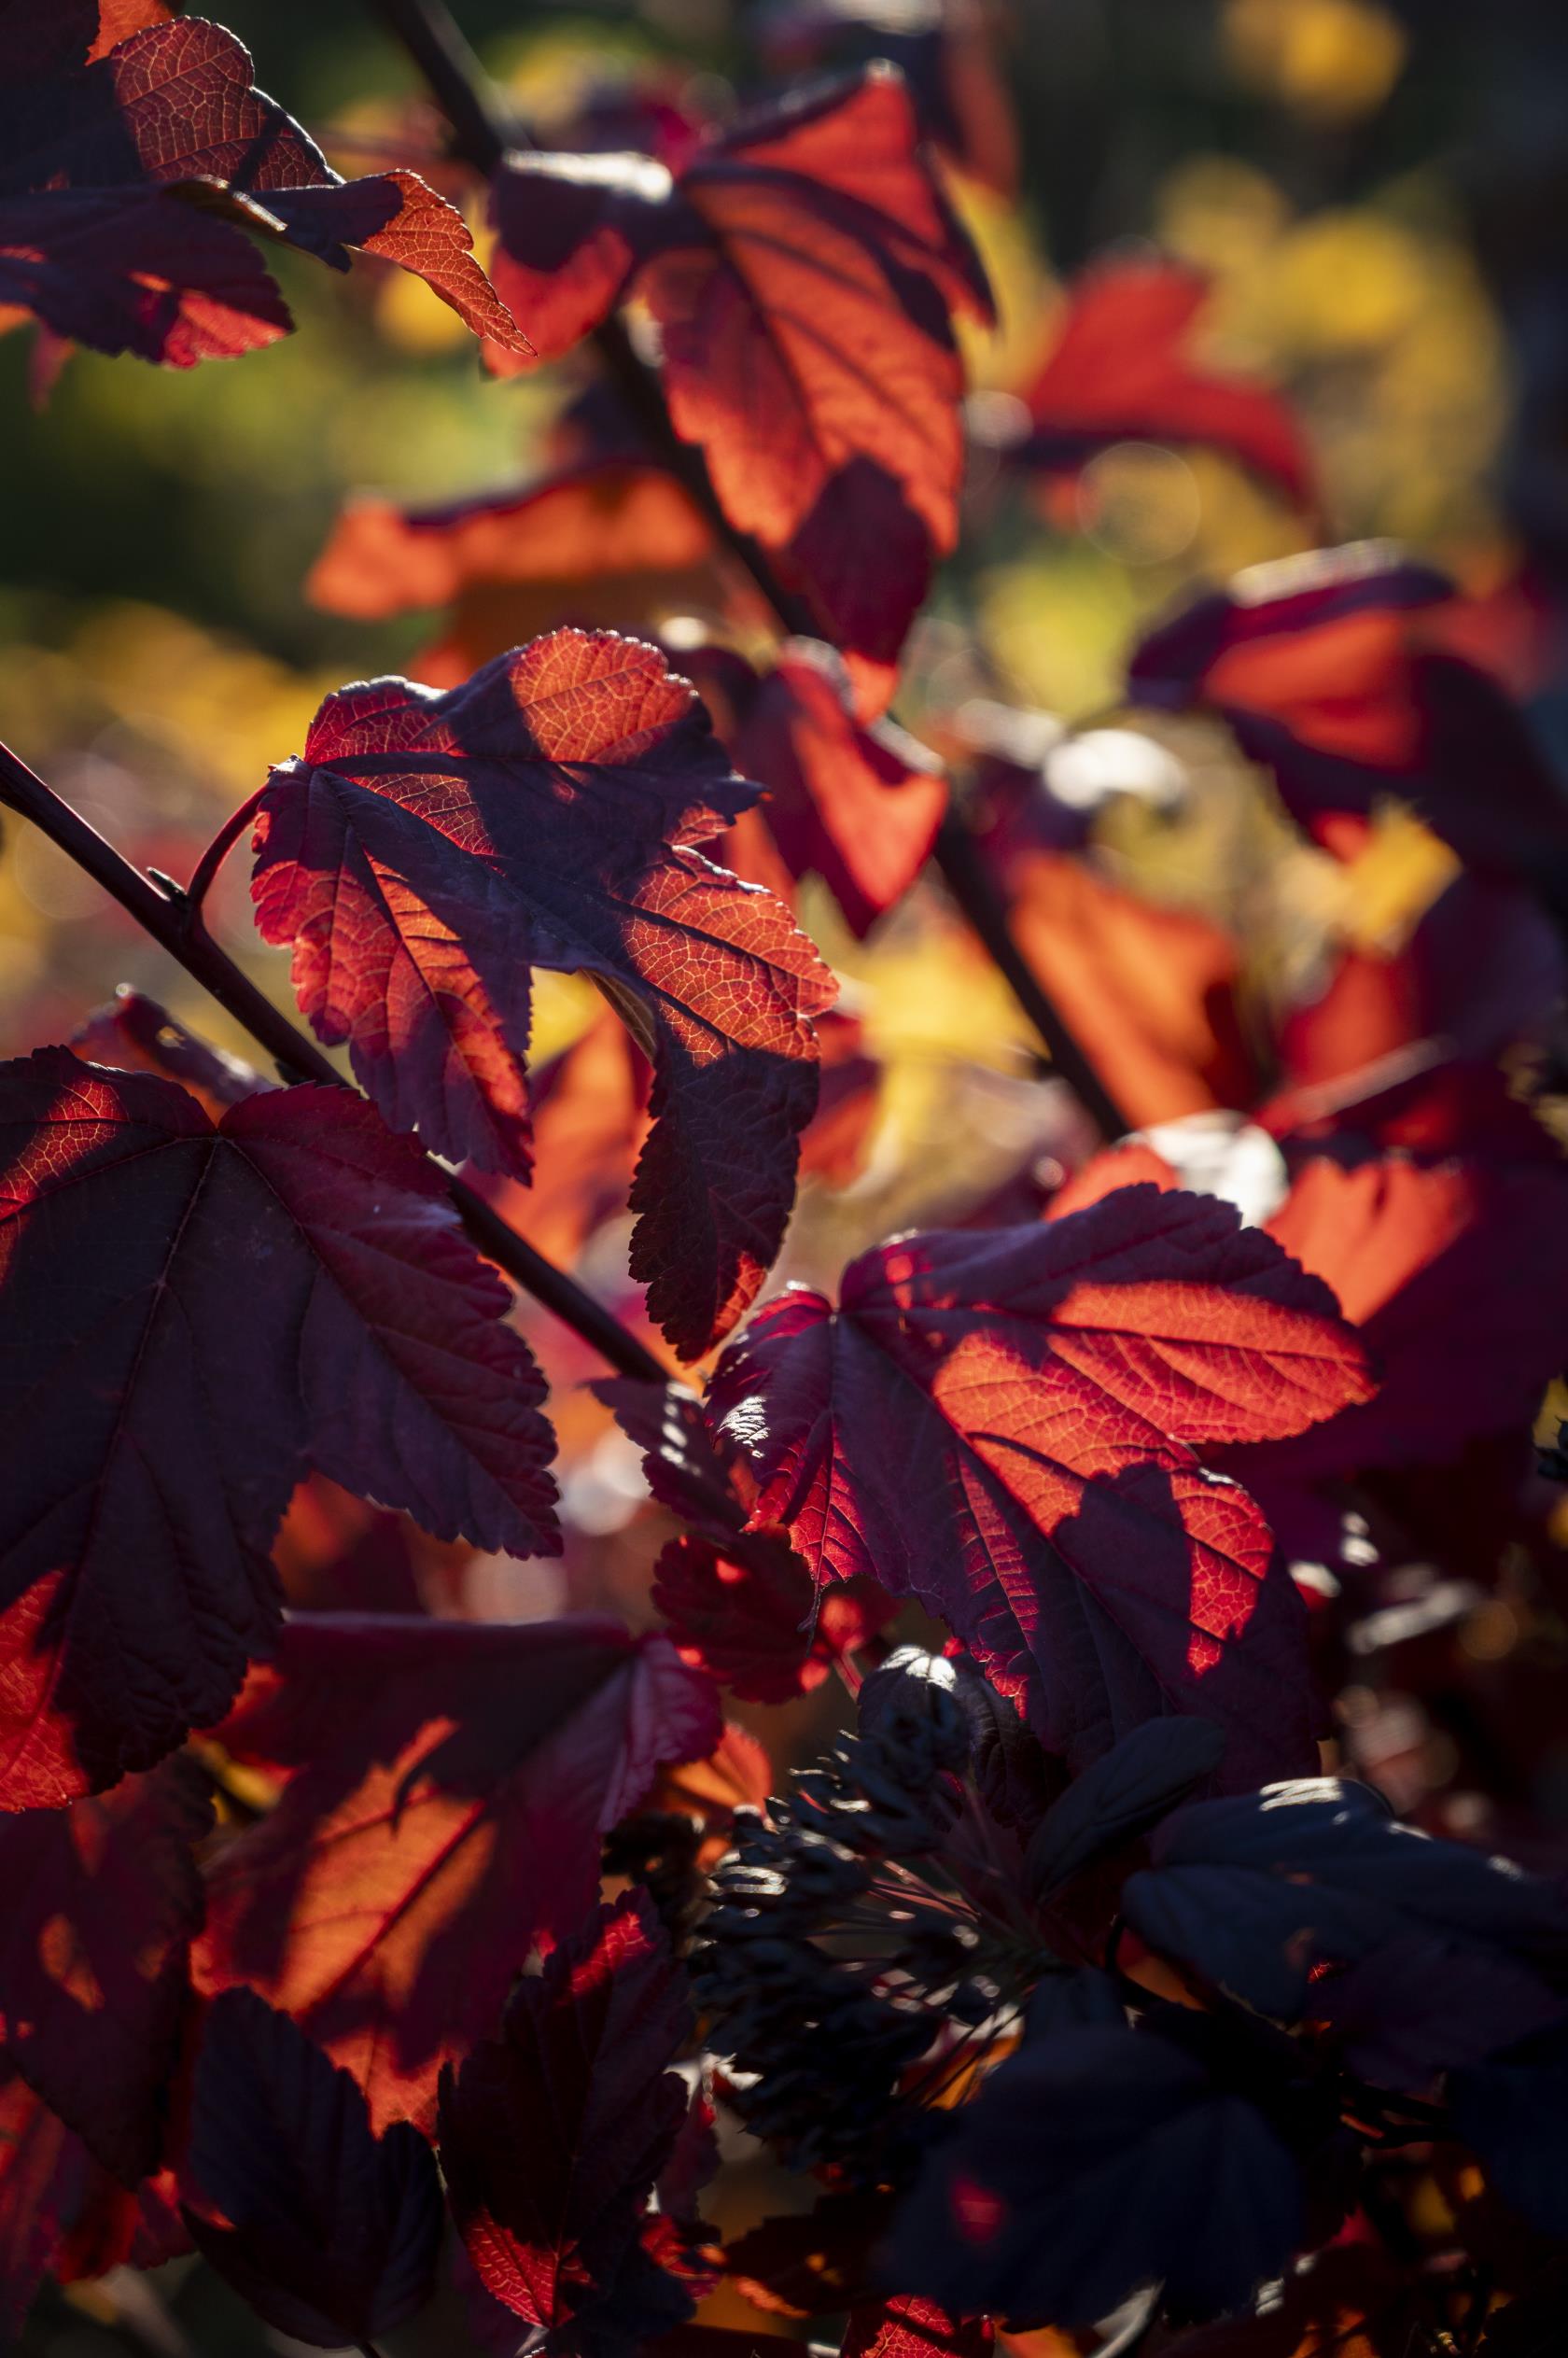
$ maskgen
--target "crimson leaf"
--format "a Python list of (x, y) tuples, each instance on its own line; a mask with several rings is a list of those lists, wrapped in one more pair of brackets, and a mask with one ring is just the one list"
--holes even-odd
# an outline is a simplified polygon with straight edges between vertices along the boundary
[(758, 796), (733, 773), (690, 686), (641, 642), (563, 629), (484, 667), (462, 688), (441, 695), (395, 679), (343, 690), (326, 701), (307, 735), (305, 755), (273, 769), (257, 826), (254, 893), (264, 937), (294, 945), (294, 980), (304, 1010), (324, 1041), (348, 1042), (357, 1073), (395, 1125), (417, 1124), (432, 1148), (524, 1174), (528, 1168), (529, 963), (590, 974), (600, 982), (655, 1061), (654, 1123), (634, 1179), (632, 1273), (648, 1284), (650, 1310), (684, 1355), (700, 1354), (745, 1309), (777, 1250), (792, 1196), (799, 1136), (816, 1103), (816, 1047), (807, 1018), (832, 1000), (833, 981), (779, 903), (710, 863), (695, 848)]
[(277, 1618), (277, 1589), (266, 1551), (293, 1487), (310, 1464), (354, 1491), (408, 1509), (433, 1532), (525, 1554), (557, 1548), (540, 1381), (524, 1344), (503, 1323), (507, 1293), (461, 1236), (437, 1172), (360, 1101), (329, 1088), (259, 1093), (231, 1107), (216, 1127), (193, 1098), (169, 1080), (88, 1066), (62, 1048), (0, 1066), (1, 1403), (0, 1805), (53, 1805), (152, 1763), (230, 1705), (247, 1658), (267, 1646)]
[(1204, 364), (1193, 355), (1194, 333), (1211, 293), (1203, 274), (1163, 258), (1104, 260), (1085, 273), (1073, 286), (1057, 343), (1026, 396), (1032, 429), (1016, 455), (1048, 469), (1073, 469), (1097, 450), (1122, 441), (1203, 443), (1229, 453), (1305, 506), (1312, 498), (1310, 460), (1295, 421), (1281, 397), (1262, 382)]
[(705, 1757), (721, 1733), (714, 1689), (658, 1635), (633, 1642), (617, 1622), (590, 1617), (514, 1626), (323, 1615), (285, 1628), (276, 1670), (261, 1670), (220, 1738), (239, 1759), (294, 1773), (276, 1808), (215, 1861), (195, 1975), (205, 1991), (248, 1983), (294, 2015), (364, 2085), (377, 2127), (400, 2115), (430, 2119), (440, 2065), (489, 2032), (533, 1942), (572, 1931), (596, 1895), (602, 1835), (648, 1794), (661, 1762)]
[(441, 2155), (451, 2204), (469, 2258), (485, 2288), (524, 2320), (570, 2342), (596, 2342), (595, 2313), (614, 2300), (623, 2270), (641, 2276), (641, 2234), (649, 2198), (688, 2117), (685, 2083), (668, 2069), (692, 2031), (682, 1979), (645, 1895), (629, 1893), (545, 1958), (540, 1972), (518, 1980), (499, 2034), (441, 2079), (439, 2119)]
[(85, 12), (74, 7), (53, 40), (39, 42), (29, 0), (9, 0), (0, 15), (0, 302), (30, 308), (53, 332), (111, 354), (127, 352), (176, 367), (254, 349), (287, 331), (291, 315), (243, 229), (281, 239), (345, 271), (354, 246), (413, 270), (476, 330), (514, 353), (529, 346), (475, 260), (464, 218), (413, 172), (398, 171), (345, 184), (299, 126), (252, 84), (252, 60), (231, 32), (200, 19), (148, 23), (90, 62)]
[(1047, 1744), (1080, 1769), (1145, 1717), (1172, 1710), (1214, 1719), (1228, 1732), (1225, 1778), (1245, 1785), (1271, 1761), (1313, 1765), (1300, 1607), (1251, 1499), (1201, 1468), (1187, 1444), (1295, 1431), (1370, 1389), (1360, 1351), (1324, 1288), (1215, 1200), (1134, 1187), (1049, 1227), (916, 1237), (866, 1253), (845, 1272), (839, 1306), (797, 1288), (763, 1312), (719, 1364), (708, 1406), (721, 1432), (749, 1460), (759, 1487), (751, 1522), (781, 1523), (820, 1583), (868, 1574), (942, 1616), (1002, 1690), (1025, 1705)]
[[(990, 302), (979, 265), (919, 146), (914, 111), (897, 70), (877, 64), (857, 77), (791, 97), (699, 147), (678, 177), (645, 156), (511, 156), (497, 185), (497, 282), (525, 316), (544, 358), (567, 349), (629, 291), (647, 302), (660, 325), (665, 387), (677, 431), (704, 446), (719, 496), (732, 522), (777, 549), (820, 514), (824, 493), (858, 466), (906, 501), (936, 550), (952, 547), (962, 449), (958, 406), (963, 380), (949, 317), (958, 306), (987, 319)], [(858, 474), (837, 491), (845, 527), (859, 523), (861, 560), (877, 506)]]
[(161, 2156), (165, 2084), (172, 2074), (187, 2006), (189, 1941), (202, 1921), (203, 1892), (192, 1847), (209, 1831), (210, 1810), (200, 1776), (183, 1761), (123, 1781), (109, 1796), (81, 1799), (65, 1811), (34, 1811), (0, 1819), (0, 1876), (12, 1898), (0, 1944), (0, 2030), (9, 2061), (103, 2163), (130, 2186), (155, 2170)]
[(179, 2172), (185, 2218), (201, 2251), (272, 2325), (301, 2341), (330, 2350), (382, 2335), (417, 2311), (432, 2289), (441, 2236), (441, 2196), (433, 2156), (424, 2138), (407, 2123), (394, 2123), (379, 2139), (372, 2134), (362, 2092), (288, 2019), (249, 1990), (225, 1992), (208, 2010), (196, 2068), (189, 2137)]

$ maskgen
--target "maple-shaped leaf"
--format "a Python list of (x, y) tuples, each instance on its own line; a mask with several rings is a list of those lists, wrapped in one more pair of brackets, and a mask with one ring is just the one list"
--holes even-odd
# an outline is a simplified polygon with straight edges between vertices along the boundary
[(189, 1943), (203, 1917), (203, 1892), (193, 1847), (209, 1830), (211, 1814), (202, 1777), (188, 1761), (174, 1761), (63, 1810), (32, 1811), (0, 1819), (0, 1875), (12, 1897), (0, 1944), (0, 2030), (8, 2061), (115, 2175), (131, 2186), (158, 2168), (163, 2141), (165, 2085), (172, 2074), (187, 2006)]
[[(921, 148), (913, 107), (897, 70), (877, 64), (855, 78), (792, 96), (700, 147), (678, 175), (648, 157), (512, 155), (495, 186), (497, 285), (523, 315), (542, 358), (565, 352), (629, 293), (646, 303), (659, 326), (665, 389), (676, 431), (701, 445), (729, 520), (773, 549), (788, 544), (816, 514), (824, 493), (861, 461), (903, 496), (936, 550), (952, 547), (962, 450), (959, 406), (963, 378), (949, 316), (956, 307), (990, 317), (985, 277)], [(837, 493), (855, 500), (857, 477)]]
[[(1349, 1406), (1307, 1433), (1226, 1453), (1221, 1462), (1243, 1480), (1335, 1478), (1379, 1467), (1445, 1463), (1472, 1439), (1528, 1425), (1561, 1359), (1568, 1308), (1568, 1272), (1561, 1244), (1568, 1214), (1568, 1162), (1493, 1070), (1489, 1090), (1458, 1068), (1452, 1087), (1464, 1092), (1449, 1110), (1412, 1085), (1281, 1140), (1294, 1172), (1285, 1197), (1261, 1223), (1295, 1260), (1332, 1289), (1346, 1317), (1361, 1330), (1380, 1380), (1375, 1399)], [(1177, 1187), (1181, 1177), (1152, 1139), (1126, 1144), (1092, 1158), (1053, 1201), (1052, 1217), (1131, 1184)], [(1304, 1102), (1300, 1093), (1281, 1106), (1281, 1120)], [(1446, 1151), (1462, 1134), (1475, 1143), (1467, 1152)]]
[(1233, 456), (1304, 507), (1312, 503), (1312, 467), (1300, 429), (1281, 395), (1262, 381), (1205, 363), (1193, 350), (1211, 288), (1203, 274), (1165, 259), (1112, 259), (1093, 265), (1072, 285), (1057, 338), (1041, 372), (1024, 394), (1031, 428), (1014, 455), (1051, 470), (1074, 470), (1097, 451), (1122, 441), (1205, 444)]
[(207, 2010), (196, 2063), (190, 2123), (178, 2173), (185, 2216), (201, 2252), (273, 2327), (315, 2347), (334, 2349), (385, 2334), (423, 2306), (433, 2286), (443, 2225), (441, 2187), (429, 2145), (414, 2127), (400, 2121), (373, 2135), (362, 2092), (290, 2019), (247, 1989), (220, 1995)]
[(506, 2008), (499, 2037), (484, 2042), (441, 2081), (438, 2134), (451, 2207), (469, 2256), (487, 2291), (527, 2323), (545, 2329), (552, 2346), (602, 2348), (607, 2338), (595, 2315), (615, 2301), (623, 2271), (637, 2267), (647, 2203), (688, 2118), (685, 2082), (669, 2069), (693, 2031), (683, 1978), (644, 1895), (629, 1893), (546, 1956), (539, 1972), (519, 1979)]
[(464, 1238), (436, 1170), (350, 1093), (322, 1087), (254, 1094), (216, 1124), (181, 1087), (148, 1074), (110, 1072), (55, 1048), (0, 1067), (0, 1294), (6, 1312), (1, 1347), (0, 1806), (54, 1805), (153, 1762), (229, 1706), (247, 1660), (271, 1641), (279, 1602), (267, 1551), (291, 1490), (310, 1464), (356, 1492), (407, 1509), (433, 1532), (525, 1554), (557, 1549), (540, 1380), (525, 1345), (503, 1322), (509, 1296)]
[(1271, 768), (1288, 809), (1321, 836), (1332, 813), (1364, 812), (1397, 795), (1466, 861), (1545, 887), (1561, 907), (1568, 886), (1568, 794), (1506, 692), (1481, 668), (1447, 651), (1442, 627), (1454, 600), (1451, 582), (1383, 542), (1367, 541), (1251, 568), (1145, 637), (1129, 663), (1129, 691), (1139, 702), (1173, 710), (1205, 703), (1224, 714), (1248, 755)]
[(554, 624), (645, 628), (665, 616), (714, 603), (714, 531), (675, 477), (633, 460), (609, 459), (575, 468), (523, 488), (432, 507), (400, 507), (378, 497), (359, 497), (346, 506), (306, 581), (306, 595), (326, 611), (372, 621), (420, 609), (450, 609), (440, 639), (421, 651), (413, 667), (428, 685), (454, 687), (481, 665)]
[(1312, 1762), (1300, 1605), (1247, 1494), (1204, 1471), (1188, 1445), (1297, 1431), (1371, 1389), (1360, 1350), (1323, 1287), (1227, 1207), (1203, 1198), (1131, 1188), (1049, 1227), (911, 1237), (864, 1255), (845, 1271), (837, 1311), (819, 1295), (793, 1287), (761, 1313), (718, 1365), (708, 1408), (719, 1431), (748, 1459), (758, 1486), (751, 1523), (782, 1524), (819, 1583), (868, 1575), (941, 1616), (1001, 1690), (1023, 1705), (1047, 1744), (1079, 1769), (1142, 1719), (1169, 1710), (1215, 1719), (1228, 1733), (1224, 1778), (1246, 1784), (1269, 1759)]
[(273, 769), (257, 824), (254, 893), (263, 936), (294, 945), (294, 987), (320, 1038), (348, 1044), (357, 1074), (396, 1127), (415, 1125), (436, 1151), (525, 1175), (530, 1160), (526, 1077), (531, 964), (587, 973), (602, 985), (654, 1061), (653, 1123), (633, 1186), (632, 1273), (647, 1284), (650, 1311), (683, 1355), (697, 1356), (740, 1315), (774, 1258), (792, 1198), (799, 1136), (816, 1103), (816, 1051), (808, 1019), (834, 995), (832, 978), (779, 904), (716, 866), (694, 849), (756, 799), (758, 790), (733, 774), (692, 688), (642, 642), (563, 629), (486, 667), (462, 688), (441, 695), (396, 679), (357, 685), (329, 696), (308, 732), (304, 755)]
[(268, 344), (292, 326), (288, 310), (245, 230), (285, 241), (343, 270), (357, 247), (413, 270), (478, 332), (514, 353), (528, 344), (479, 266), (463, 217), (411, 171), (344, 183), (285, 111), (253, 86), (251, 57), (231, 33), (201, 19), (146, 22), (104, 51), (98, 24), (79, 6), (63, 8), (47, 41), (39, 38), (30, 0), (6, 0), (0, 22), (0, 302), (31, 310), (56, 336), (180, 367)]
[(826, 882), (852, 932), (861, 937), (907, 891), (931, 854), (947, 800), (947, 783), (936, 758), (889, 722), (863, 724), (857, 717), (850, 677), (837, 652), (812, 640), (791, 640), (780, 649), (770, 670), (759, 677), (742, 658), (713, 648), (692, 658), (693, 672), (738, 769), (769, 790), (762, 816), (791, 876), (816, 873)]
[(721, 1729), (714, 1689), (658, 1635), (635, 1641), (614, 1621), (592, 1618), (514, 1625), (415, 1621), (406, 1617), (314, 1616), (284, 1629), (276, 1668), (259, 1671), (218, 1740), (238, 1758), (288, 1776), (279, 1805), (213, 1862), (206, 1930), (196, 1946), (196, 1981), (206, 1991), (247, 1982), (294, 2016), (365, 2088), (376, 2127), (403, 2115), (428, 2122), (440, 2065), (489, 2032), (533, 1942), (571, 1932), (595, 1897), (602, 1835), (649, 1793), (661, 1762), (701, 1758), (713, 1749)]

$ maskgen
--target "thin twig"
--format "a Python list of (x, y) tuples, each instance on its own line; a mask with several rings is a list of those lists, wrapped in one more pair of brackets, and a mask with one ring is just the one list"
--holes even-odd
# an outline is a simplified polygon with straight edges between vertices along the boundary
[[(352, 1088), (312, 1040), (289, 1021), (213, 939), (180, 887), (154, 884), (10, 750), (0, 744), (0, 804), (30, 821), (128, 911), (147, 933), (203, 986), (273, 1060), (286, 1079)], [(669, 1371), (613, 1314), (519, 1234), (478, 1193), (431, 1157), (473, 1242), (526, 1293), (557, 1316), (623, 1375), (663, 1384)]]
[[(951, 808), (938, 840), (935, 861), (951, 898), (984, 944), (1061, 1077), (1069, 1083), (1105, 1139), (1117, 1138), (1133, 1127), (1028, 961), (1012, 932), (1008, 910), (961, 813)], [(621, 318), (612, 316), (591, 338), (604, 369), (659, 463), (681, 483), (719, 539), (746, 571), (789, 637), (819, 637), (820, 628), (808, 602), (784, 585), (762, 543), (731, 523), (716, 493), (702, 451), (676, 434), (656, 370), (640, 358)], [(417, 65), (451, 124), (453, 151), (489, 179), (509, 148), (527, 145), (523, 130), (506, 117), (444, 0), (371, 0), (371, 7)]]

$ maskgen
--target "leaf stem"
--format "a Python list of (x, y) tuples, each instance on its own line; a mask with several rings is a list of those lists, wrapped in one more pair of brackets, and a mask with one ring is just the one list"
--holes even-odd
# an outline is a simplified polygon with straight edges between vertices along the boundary
[[(951, 807), (937, 843), (936, 863), (952, 899), (991, 957), (1054, 1064), (1107, 1141), (1120, 1136), (1134, 1126), (1099, 1078), (1089, 1056), (1024, 955), (1012, 931), (1007, 908), (962, 813)], [(717, 496), (701, 449), (676, 434), (656, 370), (641, 358), (621, 317), (610, 316), (591, 339), (609, 377), (660, 464), (679, 481), (723, 545), (744, 568), (788, 636), (818, 638), (820, 627), (807, 601), (785, 587), (762, 544), (731, 523)], [(509, 147), (527, 145), (523, 129), (501, 117), (483, 71), (442, 0), (370, 0), (372, 8), (418, 67), (451, 124), (453, 150), (489, 179)]]
[[(274, 1060), (286, 1079), (352, 1088), (313, 1041), (291, 1023), (215, 941), (203, 924), (193, 889), (215, 859), (212, 846), (200, 862), (190, 894), (171, 883), (157, 884), (138, 869), (8, 748), (0, 743), (0, 804), (32, 823), (129, 912), (147, 933), (201, 984)], [(526, 1293), (555, 1314), (623, 1376), (664, 1384), (669, 1370), (613, 1314), (519, 1234), (476, 1191), (430, 1156), (473, 1242)], [(220, 835), (231, 838), (246, 814), (242, 810)]]
[(208, 892), (229, 851), (256, 815), (267, 789), (259, 788), (228, 818), (202, 854), (183, 893), (189, 921), (193, 922), (200, 913)]

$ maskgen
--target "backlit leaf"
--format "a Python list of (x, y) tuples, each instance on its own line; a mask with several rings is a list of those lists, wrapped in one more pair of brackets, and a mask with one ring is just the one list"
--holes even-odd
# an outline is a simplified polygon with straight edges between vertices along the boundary
[(713, 1687), (659, 1635), (633, 1641), (616, 1622), (593, 1617), (519, 1625), (325, 1615), (289, 1624), (281, 1637), (277, 1670), (260, 1670), (219, 1738), (239, 1759), (289, 1775), (280, 1804), (213, 1862), (207, 1929), (196, 1950), (196, 1980), (208, 1992), (246, 1982), (293, 2015), (365, 2088), (376, 2128), (401, 2115), (429, 2122), (440, 2065), (492, 2030), (506, 1994), (535, 1940), (569, 1934), (596, 1894), (602, 1835), (649, 1793), (660, 1764), (711, 1753), (721, 1731)]
[(761, 1313), (719, 1364), (709, 1407), (716, 1427), (747, 1458), (758, 1486), (751, 1524), (781, 1523), (820, 1583), (869, 1575), (943, 1617), (1001, 1690), (1024, 1705), (1048, 1745), (1080, 1769), (1149, 1715), (1173, 1710), (1214, 1719), (1227, 1731), (1225, 1778), (1246, 1784), (1268, 1758), (1312, 1761), (1298, 1605), (1252, 1501), (1201, 1468), (1187, 1444), (1299, 1429), (1370, 1388), (1357, 1348), (1323, 1288), (1225, 1206), (1188, 1196), (1123, 1189), (1101, 1204), (1047, 1228), (915, 1237), (864, 1255), (846, 1271), (837, 1311), (820, 1296), (793, 1288)]
[(4, 1580), (0, 1632), (0, 1798), (8, 1808), (53, 1805), (152, 1762), (230, 1705), (248, 1658), (269, 1644), (279, 1599), (267, 1551), (294, 1485), (311, 1465), (358, 1494), (406, 1509), (434, 1533), (525, 1555), (557, 1547), (540, 1381), (524, 1343), (503, 1323), (509, 1297), (461, 1234), (437, 1172), (348, 1093), (319, 1087), (257, 1094), (228, 1109), (217, 1127), (183, 1088), (148, 1074), (111, 1073), (54, 1048), (0, 1068), (0, 1281), (6, 1313), (0, 1348)]
[(73, 6), (46, 44), (37, 40), (28, 0), (8, 0), (0, 19), (0, 302), (29, 308), (56, 336), (180, 367), (271, 344), (293, 323), (245, 229), (281, 239), (343, 270), (356, 247), (415, 271), (478, 332), (516, 353), (528, 344), (477, 263), (463, 217), (411, 171), (344, 183), (287, 113), (253, 87), (250, 55), (230, 32), (200, 19), (146, 21), (148, 10), (121, 11), (105, 29), (118, 33), (127, 15), (145, 21), (102, 54), (97, 26)]
[(689, 2112), (686, 2084), (668, 2069), (692, 2033), (683, 1979), (644, 1897), (629, 1894), (546, 1957), (539, 1972), (520, 1979), (508, 2003), (499, 2033), (442, 2077), (438, 2134), (452, 2208), (469, 2257), (484, 2287), (525, 2322), (591, 2349), (614, 2342), (601, 2317), (628, 2268), (638, 2276), (648, 2200), (673, 2153)]
[(530, 1164), (526, 1051), (530, 963), (589, 974), (600, 982), (654, 1060), (653, 1125), (634, 1181), (632, 1273), (648, 1284), (651, 1312), (683, 1354), (696, 1356), (735, 1320), (773, 1259), (792, 1197), (798, 1136), (816, 1102), (816, 1054), (808, 1018), (832, 1000), (833, 981), (779, 904), (714, 865), (694, 849), (757, 797), (729, 768), (690, 686), (639, 641), (564, 630), (493, 664), (444, 696), (394, 679), (342, 690), (325, 703), (307, 736), (305, 755), (274, 768), (257, 826), (254, 893), (264, 937), (294, 945), (294, 985), (321, 1038), (348, 1043), (357, 1073), (396, 1126), (416, 1125), (437, 1151), (525, 1175)]

